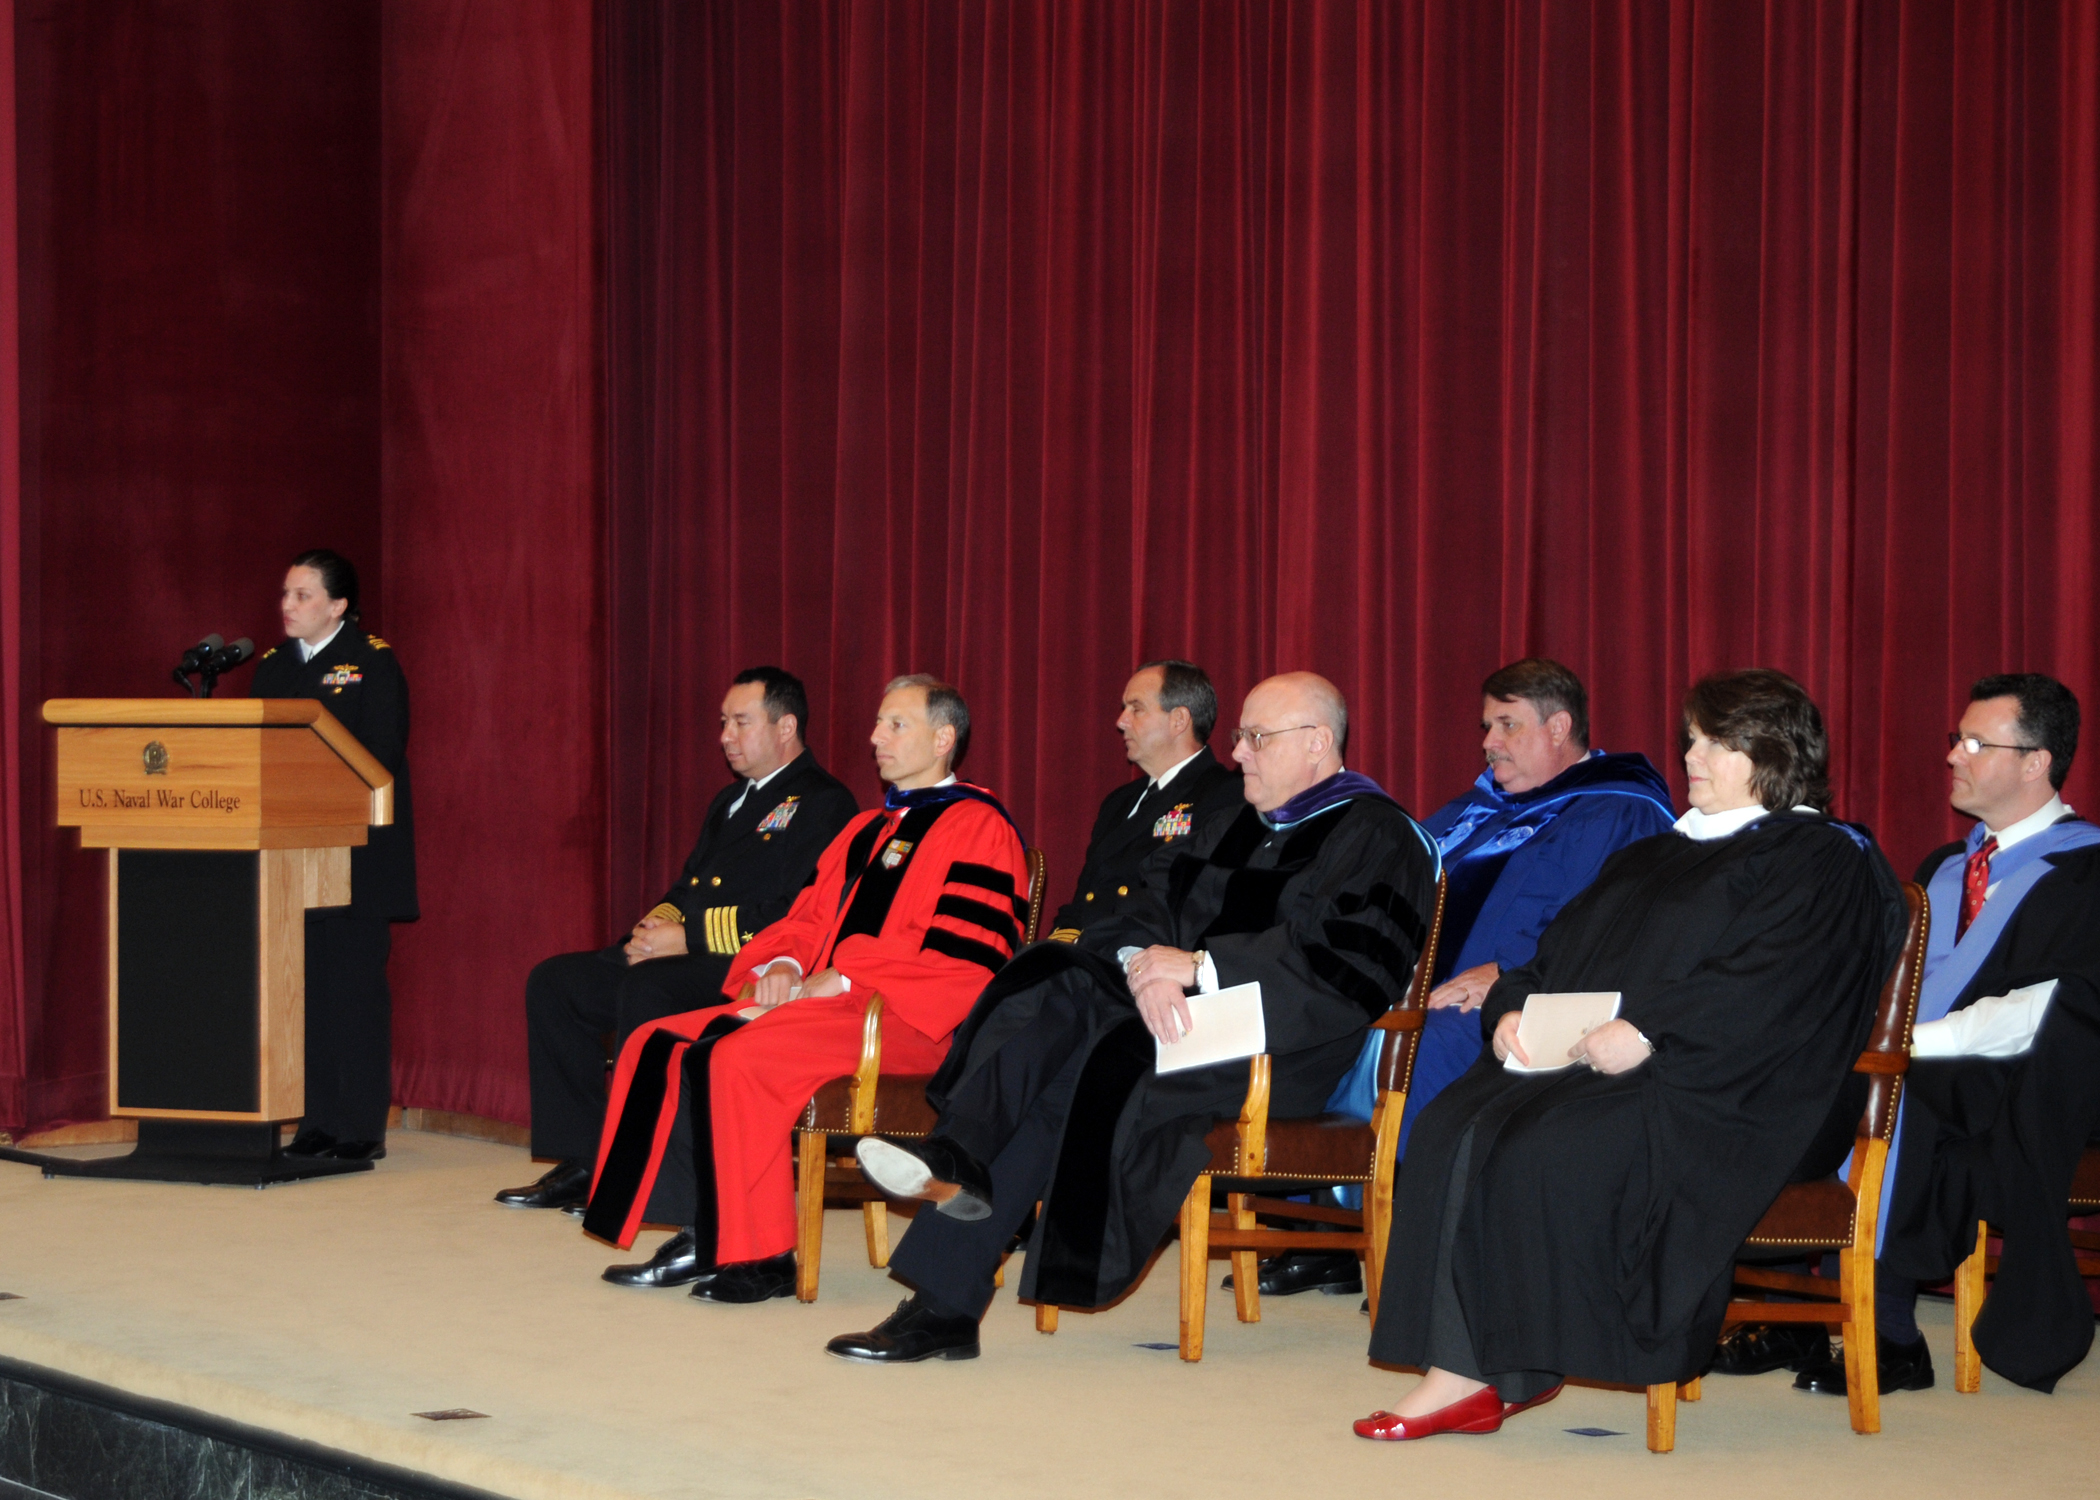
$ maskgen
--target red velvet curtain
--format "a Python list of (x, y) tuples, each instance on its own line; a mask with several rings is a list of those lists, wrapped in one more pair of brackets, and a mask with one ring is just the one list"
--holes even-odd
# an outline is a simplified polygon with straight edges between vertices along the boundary
[(736, 666), (776, 658), (811, 681), (823, 757), (873, 795), (860, 735), (887, 674), (925, 668), (958, 681), (978, 718), (970, 773), (1000, 790), (1067, 883), (1096, 799), (1124, 772), (1109, 721), (1131, 663), (1177, 653), (1207, 664), (1230, 703), (1266, 671), (1309, 666), (1333, 676), (1353, 701), (1352, 762), (1425, 811), (1475, 775), (1478, 681), (1528, 651), (1561, 657), (1591, 684), (1599, 743), (1673, 764), (1677, 698), (1700, 672), (1761, 663), (1802, 677), (1831, 722), (1840, 812), (1873, 825), (1902, 867), (1950, 833), (1940, 740), (1976, 674), (2015, 667), (2058, 672), (2094, 702), (2093, 634), (2097, 41), (2093, 3), (1091, 3), (816, 3), (777, 8), (626, 0), (608, 7), (608, 430), (615, 617), (613, 916), (640, 909), (713, 791), (713, 694)]
[(21, 432), (20, 510), (0, 513), (0, 612), (10, 611), (0, 661), (5, 690), (6, 861), (6, 982), (19, 986), (0, 1006), (0, 1128), (101, 1118), (106, 1112), (104, 858), (56, 826), (42, 701), (53, 696), (167, 696), (172, 652), (210, 632), (278, 640), (276, 594), (287, 558), (324, 540), (362, 562), (370, 617), (384, 631), (390, 603), (379, 556), (379, 27), (376, 7), (21, 0), (11, 6), (6, 213), (20, 218), (5, 264), (20, 276), (19, 339), (5, 335), (6, 360), (20, 356), (21, 382), (3, 420)]
[(169, 641), (194, 628), (266, 632), (278, 559), (323, 537), (364, 560), (374, 625), (396, 643), (412, 680), (425, 919), (397, 943), (397, 1097), (405, 1103), (524, 1118), (522, 976), (541, 955), (601, 940), (654, 899), (719, 782), (713, 709), (735, 667), (779, 660), (811, 681), (819, 752), (872, 797), (862, 735), (887, 674), (934, 669), (963, 685), (980, 725), (969, 773), (1000, 789), (1068, 887), (1093, 805), (1124, 770), (1108, 723), (1129, 665), (1168, 652), (1206, 662), (1231, 704), (1263, 672), (1310, 665), (1336, 678), (1357, 710), (1351, 761), (1424, 810), (1472, 778), (1479, 678), (1526, 650), (1562, 656), (1592, 683), (1599, 742), (1672, 762), (1676, 697), (1699, 671), (1761, 662), (1803, 676), (1831, 718), (1842, 812), (1874, 825), (1901, 866), (1950, 832), (1938, 747), (1973, 675), (2010, 666), (2057, 672), (2095, 701), (2092, 493), (2100, 460), (2100, 4), (2093, 0), (1512, 1), (829, 0), (331, 4), (15, 3), (22, 478), (12, 509), (0, 417), (0, 935), (0, 1127), (94, 1116), (102, 1093), (98, 866), (49, 827), (43, 696), (159, 692)]

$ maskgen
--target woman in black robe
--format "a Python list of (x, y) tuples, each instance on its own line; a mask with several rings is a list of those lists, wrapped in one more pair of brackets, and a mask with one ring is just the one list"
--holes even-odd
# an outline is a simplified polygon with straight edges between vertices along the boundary
[[(1481, 1010), (1490, 1048), (1421, 1115), (1399, 1182), (1372, 1359), (1427, 1372), (1396, 1407), (1354, 1424), (1360, 1436), (1399, 1441), (1442, 1431), (1491, 1432), (1511, 1413), (1552, 1398), (1565, 1375), (1644, 1386), (1696, 1375), (1712, 1352), (1732, 1283), (1733, 1255), (1817, 1136), (1867, 1035), (1880, 988), (1902, 944), (1906, 908), (1884, 857), (1861, 831), (1828, 818), (1827, 745), (1819, 713), (1797, 682), (1774, 671), (1707, 677), (1686, 698), (1684, 728), (1691, 809), (1673, 831), (1627, 846), (1545, 931), (1532, 963), (1502, 975)], [(1587, 1033), (1560, 1072), (1509, 1073), (1503, 1059), (1538, 1065), (1517, 1046), (1517, 1022), (1531, 993), (1619, 991), (1620, 1017)]]

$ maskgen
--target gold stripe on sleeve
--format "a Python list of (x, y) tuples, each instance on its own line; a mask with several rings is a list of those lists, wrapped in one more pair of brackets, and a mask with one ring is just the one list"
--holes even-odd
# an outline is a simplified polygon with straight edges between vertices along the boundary
[(675, 921), (683, 925), (686, 921), (685, 913), (678, 907), (668, 902), (659, 904), (648, 913), (645, 919), (661, 919)]

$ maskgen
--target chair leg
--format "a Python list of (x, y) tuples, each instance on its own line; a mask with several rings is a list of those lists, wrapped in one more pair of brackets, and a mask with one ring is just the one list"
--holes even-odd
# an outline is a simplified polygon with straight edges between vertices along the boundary
[(890, 1255), (886, 1205), (879, 1202), (863, 1203), (864, 1229), (870, 1266), (877, 1268), (886, 1268)]
[(1848, 1398), (1852, 1427), (1856, 1433), (1871, 1434), (1880, 1432), (1874, 1260), (1871, 1240), (1862, 1248), (1840, 1250), (1841, 1290), (1847, 1315), (1841, 1331), (1845, 1347)]
[[(1240, 1322), (1249, 1323), (1260, 1321), (1258, 1254), (1251, 1250), (1233, 1250), (1230, 1258), (1233, 1269), (1236, 1313)], [(1252, 1194), (1229, 1194), (1227, 1198), (1230, 1221), (1236, 1230), (1251, 1231), (1257, 1227), (1257, 1218), (1251, 1206)]]
[(802, 1302), (813, 1302), (817, 1298), (822, 1247), (824, 1193), (827, 1137), (824, 1131), (799, 1131), (797, 1135), (798, 1168), (796, 1191), (797, 1225), (796, 1267), (796, 1298)]
[(1973, 1341), (1973, 1325), (1985, 1297), (1988, 1225), (1980, 1220), (1974, 1252), (1958, 1268), (1954, 1281), (1956, 1353), (1955, 1358), (1955, 1388), (1958, 1393), (1970, 1394), (1980, 1391), (1981, 1362)]
[(1679, 1399), (1685, 1402), (1696, 1403), (1701, 1399), (1702, 1389), (1700, 1376), (1690, 1380), (1681, 1382), (1679, 1386)]
[(1036, 1306), (1035, 1322), (1037, 1331), (1044, 1334), (1054, 1334), (1058, 1329), (1059, 1309), (1056, 1304), (1040, 1303)]
[(1647, 1387), (1647, 1447), (1650, 1452), (1666, 1453), (1674, 1450), (1676, 1407), (1678, 1388), (1674, 1381)]
[(1180, 1301), (1180, 1359), (1191, 1362), (1201, 1361), (1207, 1303), (1207, 1277), (1211, 1207), (1211, 1176), (1207, 1173), (1200, 1175), (1182, 1204), (1180, 1218), (1181, 1262)]

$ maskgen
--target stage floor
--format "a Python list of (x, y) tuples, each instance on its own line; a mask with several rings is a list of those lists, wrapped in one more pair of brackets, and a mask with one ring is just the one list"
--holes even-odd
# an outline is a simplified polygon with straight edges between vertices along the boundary
[[(1924, 1310), (1940, 1387), (1886, 1398), (1881, 1436), (1854, 1437), (1841, 1401), (1792, 1392), (1787, 1374), (1706, 1382), (1706, 1400), (1680, 1408), (1676, 1453), (1648, 1455), (1639, 1396), (1579, 1388), (1490, 1437), (1380, 1446), (1353, 1438), (1347, 1421), (1389, 1401), (1405, 1379), (1368, 1367), (1357, 1301), (1309, 1295), (1267, 1302), (1260, 1325), (1236, 1323), (1228, 1294), (1213, 1294), (1206, 1358), (1192, 1367), (1176, 1358), (1175, 1250), (1123, 1307), (1095, 1316), (1066, 1314), (1055, 1337), (1037, 1335), (1030, 1310), (1003, 1294), (986, 1321), (982, 1360), (871, 1370), (824, 1357), (825, 1338), (877, 1322), (905, 1292), (864, 1260), (857, 1213), (830, 1214), (821, 1300), (726, 1308), (603, 1284), (596, 1273), (620, 1254), (587, 1239), (566, 1215), (500, 1209), (489, 1195), (535, 1174), (520, 1149), (400, 1130), (376, 1172), (260, 1190), (45, 1179), (31, 1167), (0, 1163), (0, 1293), (0, 1355), (522, 1500), (559, 1496), (795, 1497), (1292, 1496), (1310, 1493), (1554, 1493), (1559, 1496), (1782, 1496), (1812, 1485), (1822, 1493), (1985, 1494), (2014, 1483), (2024, 1495), (2089, 1495), (2100, 1448), (2100, 1361), (2090, 1360), (2046, 1398), (1987, 1375), (1979, 1397), (1953, 1393), (1950, 1315), (1941, 1303)], [(463, 1406), (488, 1419), (429, 1423), (412, 1413)]]

